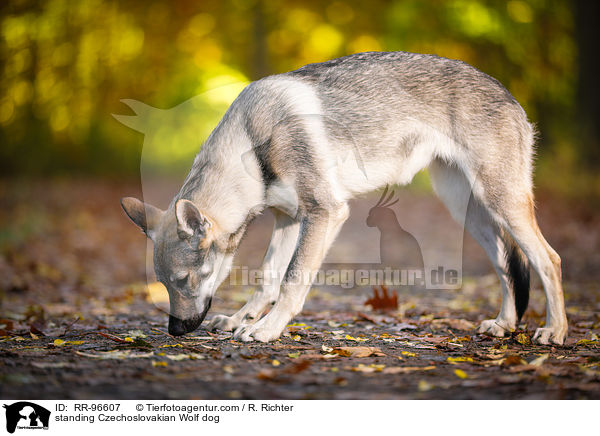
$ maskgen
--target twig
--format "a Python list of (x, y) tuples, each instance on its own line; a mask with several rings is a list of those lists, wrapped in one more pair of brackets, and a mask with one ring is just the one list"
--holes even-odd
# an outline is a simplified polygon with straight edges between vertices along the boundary
[(62, 335), (63, 336), (65, 336), (70, 329), (71, 329), (73, 325), (77, 323), (81, 318), (79, 315), (76, 319), (66, 326), (64, 331)]

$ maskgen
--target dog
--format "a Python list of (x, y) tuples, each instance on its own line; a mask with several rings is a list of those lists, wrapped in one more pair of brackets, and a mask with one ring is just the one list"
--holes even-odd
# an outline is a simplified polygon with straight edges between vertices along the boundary
[[(199, 151), (182, 186), (165, 211), (131, 197), (121, 199), (123, 209), (154, 243), (154, 262), (157, 279), (167, 287), (170, 301), (169, 333), (178, 336), (197, 329), (207, 314), (215, 291), (231, 270), (232, 259), (250, 221), (268, 207), (274, 211), (275, 224), (262, 269), (277, 273), (278, 280), (258, 288), (245, 305), (233, 316), (215, 315), (207, 328), (233, 331), (234, 340), (267, 342), (278, 338), (292, 318), (301, 311), (313, 277), (349, 213), (348, 200), (390, 184), (407, 185), (418, 171), (428, 169), (435, 192), (453, 215), (483, 247), (500, 277), (503, 299), (497, 318), (483, 321), (478, 332), (500, 337), (516, 327), (528, 305), (530, 265), (541, 278), (547, 300), (545, 325), (536, 330), (533, 340), (540, 344), (563, 344), (568, 330), (561, 279), (561, 259), (544, 238), (536, 222), (532, 184), (535, 131), (521, 106), (500, 82), (464, 62), (431, 55), (396, 52), (367, 52), (309, 65), (287, 73), (267, 77), (249, 84), (237, 97)], [(457, 203), (466, 194), (470, 199), (466, 216)]]

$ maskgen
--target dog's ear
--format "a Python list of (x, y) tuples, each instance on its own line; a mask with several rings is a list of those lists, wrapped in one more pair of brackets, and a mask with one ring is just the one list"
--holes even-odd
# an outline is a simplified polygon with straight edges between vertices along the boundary
[(153, 233), (157, 226), (163, 213), (163, 211), (149, 204), (147, 204), (133, 197), (126, 197), (121, 199), (121, 204), (123, 209), (132, 221), (151, 239), (153, 239)]
[(206, 236), (208, 231), (212, 226), (211, 221), (204, 215), (200, 211), (191, 201), (184, 199), (179, 199), (176, 204), (175, 209), (178, 226), (177, 228), (179, 237), (182, 239), (188, 239), (192, 237), (202, 238)]

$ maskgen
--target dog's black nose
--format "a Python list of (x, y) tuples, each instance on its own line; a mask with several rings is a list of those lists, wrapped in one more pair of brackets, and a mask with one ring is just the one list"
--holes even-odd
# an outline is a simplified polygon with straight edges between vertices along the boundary
[(171, 315), (169, 316), (169, 320), (168, 331), (170, 335), (177, 336), (183, 335), (188, 332), (187, 331), (184, 325), (184, 322), (180, 319)]

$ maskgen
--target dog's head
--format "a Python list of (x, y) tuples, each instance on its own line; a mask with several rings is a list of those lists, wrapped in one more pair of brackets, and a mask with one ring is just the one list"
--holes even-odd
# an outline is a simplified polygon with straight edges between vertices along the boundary
[(157, 279), (164, 284), (168, 291), (170, 303), (169, 333), (173, 335), (181, 335), (194, 330), (200, 325), (209, 310), (214, 292), (230, 271), (231, 265), (231, 256), (226, 253), (219, 241), (220, 232), (216, 223), (200, 211), (192, 201), (181, 199), (165, 212), (130, 196), (121, 200), (122, 207), (130, 218), (154, 242), (154, 266)]

